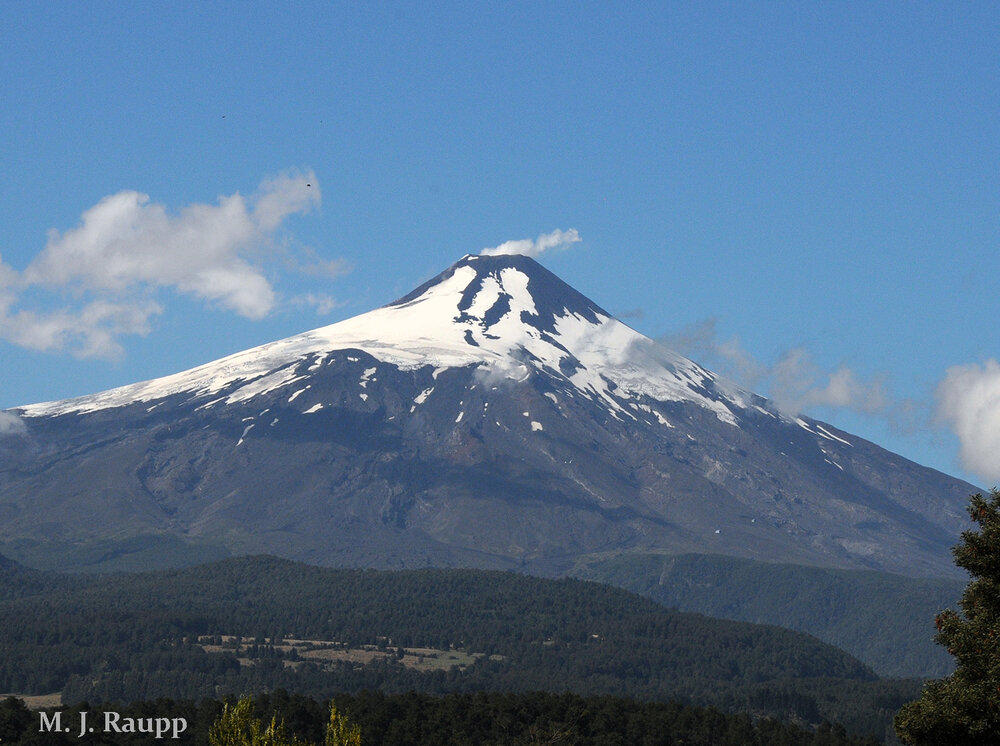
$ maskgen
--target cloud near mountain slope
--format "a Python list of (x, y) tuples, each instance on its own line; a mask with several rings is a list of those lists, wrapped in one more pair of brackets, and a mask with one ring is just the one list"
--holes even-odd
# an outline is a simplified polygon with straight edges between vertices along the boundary
[[(254, 320), (270, 314), (278, 297), (264, 269), (266, 260), (280, 251), (272, 239), (289, 216), (308, 211), (320, 203), (320, 187), (313, 172), (284, 174), (264, 180), (249, 199), (238, 193), (220, 196), (216, 205), (193, 203), (174, 213), (141, 192), (126, 190), (105, 197), (82, 214), (80, 224), (64, 232), (50, 231), (46, 246), (21, 273), (0, 262), (0, 336), (15, 345), (43, 351), (68, 350), (81, 357), (116, 357), (123, 354), (119, 339), (125, 335), (149, 333), (152, 318), (163, 312), (161, 289), (168, 289)], [(307, 264), (316, 265), (315, 256)]]

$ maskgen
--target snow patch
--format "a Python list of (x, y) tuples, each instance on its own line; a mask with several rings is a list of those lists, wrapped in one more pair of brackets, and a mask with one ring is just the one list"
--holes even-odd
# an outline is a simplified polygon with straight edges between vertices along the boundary
[(675, 426), (670, 422), (657, 410), (653, 410), (653, 414), (657, 419), (660, 424), (667, 427), (672, 428)]
[(512, 268), (505, 268), (500, 272), (501, 282), (505, 289), (511, 296), (512, 300), (511, 305), (538, 317), (538, 312), (531, 294), (528, 288), (529, 282), (529, 277), (519, 270)]
[(246, 401), (252, 398), (303, 379), (305, 376), (298, 376), (294, 366), (290, 365), (262, 376), (240, 387), (225, 398), (226, 403), (229, 404)]
[[(319, 369), (324, 363), (329, 354), (327, 351), (318, 355), (313, 363), (309, 366), (308, 371), (313, 372)], [(330, 360), (333, 362), (333, 359)]]
[(831, 433), (828, 430), (818, 423), (817, 422), (816, 428), (819, 432), (818, 434), (831, 440), (838, 441), (844, 444), (850, 446), (854, 447), (850, 442)]
[(237, 447), (243, 443), (246, 436), (249, 432), (254, 426), (254, 424), (250, 424), (244, 428), (243, 432), (236, 445)]
[(324, 408), (322, 403), (318, 403), (303, 412), (303, 414), (309, 414), (317, 412)]
[(639, 409), (653, 415), (661, 425), (671, 428), (675, 426), (667, 420), (660, 412), (646, 404), (638, 405), (638, 409)]
[(296, 391), (288, 398), (287, 403), (291, 403), (302, 393), (311, 387), (311, 385), (308, 385), (304, 388)]
[(542, 431), (543, 427), (541, 423), (536, 421), (531, 421), (530, 425), (533, 432), (538, 431)]
[(486, 278), (482, 281), (480, 289), (475, 295), (471, 305), (466, 312), (470, 316), (482, 319), (496, 304), (500, 297), (502, 288), (496, 278), (491, 276)]
[(819, 423), (815, 423), (815, 430), (807, 421), (797, 417), (793, 419), (795, 423), (808, 432), (831, 441), (836, 441), (853, 447), (851, 443), (831, 433)]
[[(652, 341), (617, 320), (591, 309), (577, 314), (566, 309), (545, 320), (545, 332), (530, 323), (539, 314), (529, 275), (514, 267), (505, 267), (491, 275), (481, 276), (470, 260), (405, 304), (385, 306), (344, 321), (261, 346), (177, 374), (71, 400), (35, 404), (20, 408), (28, 417), (77, 412), (88, 412), (185, 393), (193, 400), (222, 396), (227, 403), (242, 401), (288, 385), (304, 377), (296, 373), (309, 361), (309, 371), (331, 361), (334, 351), (360, 350), (381, 362), (409, 371), (432, 365), (434, 377), (447, 368), (481, 366), (512, 380), (522, 380), (537, 370), (561, 377), (591, 398), (603, 402), (618, 420), (635, 416), (621, 403), (643, 395), (661, 401), (692, 401), (713, 412), (721, 421), (737, 425), (732, 408), (751, 405), (751, 395), (734, 388), (721, 391), (715, 376), (689, 360), (659, 348)], [(476, 290), (470, 305), (459, 313), (470, 287)], [(362, 359), (352, 354), (346, 359), (355, 363)], [(574, 388), (567, 386), (567, 395), (573, 396)], [(556, 404), (556, 396), (546, 394)]]

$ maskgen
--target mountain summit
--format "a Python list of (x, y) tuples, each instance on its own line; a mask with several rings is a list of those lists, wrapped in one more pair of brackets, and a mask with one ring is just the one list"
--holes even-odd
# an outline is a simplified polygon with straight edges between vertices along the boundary
[[(491, 256), (468, 255), (442, 273), (392, 304), (341, 322), (232, 355), (182, 373), (89, 396), (21, 407), (22, 414), (33, 416), (79, 413), (184, 395), (193, 400), (225, 393), (223, 401), (233, 403), (302, 381), (336, 350), (356, 349), (405, 371), (431, 366), (438, 370), (471, 366), (498, 379), (522, 380), (532, 371), (552, 376), (584, 395), (601, 397), (611, 408), (621, 413), (620, 396), (646, 394), (661, 400), (692, 400), (714, 410), (721, 419), (734, 421), (724, 401), (744, 409), (750, 397), (732, 388), (731, 398), (705, 395), (715, 387), (716, 377), (690, 361), (657, 347), (652, 341), (624, 325), (529, 257), (517, 255)], [(310, 359), (310, 367), (303, 373), (300, 363)]]
[(439, 565), (517, 568), (560, 574), (593, 557), (633, 552), (701, 552), (834, 567), (874, 568), (924, 576), (951, 573), (949, 547), (960, 529), (971, 485), (915, 464), (814, 419), (783, 416), (764, 399), (738, 388), (689, 360), (664, 349), (622, 323), (528, 257), (469, 255), (394, 303), (344, 321), (242, 352), (181, 373), (80, 398), (20, 407), (27, 435), (0, 439), (0, 552), (23, 562), (76, 568), (183, 564), (207, 556), (264, 552), (325, 564), (389, 567)]

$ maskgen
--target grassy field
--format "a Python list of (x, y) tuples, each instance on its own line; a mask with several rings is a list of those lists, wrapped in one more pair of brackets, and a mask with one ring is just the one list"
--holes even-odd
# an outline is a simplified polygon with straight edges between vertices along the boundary
[[(391, 646), (366, 645), (353, 648), (336, 641), (283, 638), (279, 640), (265, 639), (263, 644), (283, 656), (285, 666), (295, 668), (304, 661), (319, 662), (347, 662), (365, 665), (381, 660), (394, 659), (406, 667), (420, 671), (446, 670), (456, 666), (461, 670), (471, 665), (479, 658), (485, 657), (483, 653), (471, 653), (460, 649), (404, 648), (400, 657), (399, 648)], [(236, 654), (242, 665), (253, 665), (253, 660), (249, 653), (261, 643), (251, 638), (243, 638), (233, 635), (223, 635), (220, 643), (213, 641), (219, 638), (203, 637), (198, 640), (200, 647), (208, 653), (220, 653), (227, 652)]]
[(29, 695), (14, 693), (0, 694), (0, 700), (12, 697), (23, 700), (28, 708), (35, 710), (57, 707), (61, 705), (61, 691), (49, 694), (41, 695)]

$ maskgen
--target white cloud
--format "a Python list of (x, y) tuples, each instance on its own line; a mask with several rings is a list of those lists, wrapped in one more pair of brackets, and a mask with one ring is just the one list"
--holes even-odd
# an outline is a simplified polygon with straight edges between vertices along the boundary
[(759, 363), (745, 350), (737, 339), (721, 340), (718, 336), (716, 318), (710, 318), (691, 325), (675, 333), (661, 337), (659, 341), (669, 348), (686, 356), (696, 359), (721, 374), (731, 378), (742, 386), (753, 389), (769, 374), (766, 367)]
[(352, 268), (351, 263), (341, 258), (327, 259), (321, 258), (313, 248), (305, 247), (297, 252), (295, 256), (289, 256), (286, 261), (286, 265), (291, 269), (305, 276), (328, 279), (333, 279), (349, 273)]
[(564, 249), (582, 240), (576, 229), (572, 228), (565, 231), (557, 230), (539, 236), (534, 240), (529, 239), (513, 240), (505, 242), (496, 247), (483, 249), (480, 253), (484, 255), (498, 255), (519, 254), (534, 257), (550, 249)]
[(79, 287), (86, 290), (120, 292), (138, 285), (171, 286), (251, 318), (260, 318), (272, 309), (275, 299), (271, 286), (259, 268), (248, 263), (243, 254), (264, 244), (289, 214), (305, 211), (320, 200), (318, 184), (307, 188), (316, 178), (312, 173), (296, 177), (286, 176), (265, 181), (249, 205), (240, 194), (220, 197), (217, 205), (194, 204), (171, 216), (163, 205), (152, 203), (147, 195), (127, 190), (105, 198), (83, 213), (80, 225), (62, 234), (51, 230), (46, 247), (21, 275), (24, 284), (46, 287)]
[(489, 363), (482, 363), (475, 369), (474, 374), (475, 379), (480, 385), (489, 386), (507, 385), (525, 380), (530, 373), (530, 367), (514, 359), (498, 359)]
[(23, 420), (15, 414), (10, 412), (0, 411), (0, 437), (25, 434), (26, 430), (26, 426)]
[(960, 457), (964, 467), (986, 480), (1000, 481), (1000, 363), (990, 358), (982, 365), (975, 364), (950, 367), (936, 391), (937, 415), (940, 420), (950, 425), (960, 442)]
[(736, 337), (724, 341), (718, 337), (716, 319), (709, 319), (693, 325), (677, 333), (660, 338), (663, 344), (701, 363), (747, 388), (768, 396), (781, 412), (792, 415), (820, 406), (837, 407), (870, 414), (878, 413), (891, 415), (897, 406), (892, 404), (881, 380), (864, 381), (848, 366), (842, 365), (832, 372), (824, 371), (805, 348), (793, 348), (782, 354), (774, 364), (768, 365), (759, 361), (745, 349)]
[(277, 229), (288, 215), (306, 212), (319, 202), (321, 197), (318, 183), (314, 174), (310, 171), (304, 174), (292, 174), (288, 173), (263, 180), (258, 190), (253, 211), (253, 219), (257, 226), (258, 230), (269, 233)]
[(126, 334), (147, 334), (150, 328), (149, 320), (153, 315), (163, 312), (156, 302), (135, 300), (127, 303), (115, 303), (105, 300), (95, 300), (79, 308), (65, 309), (44, 313), (24, 311), (0, 317), (0, 336), (13, 344), (38, 351), (52, 351), (70, 349), (79, 357), (120, 358), (124, 352), (117, 338)]
[(883, 411), (888, 407), (888, 399), (881, 381), (864, 382), (847, 366), (842, 365), (832, 372), (822, 371), (804, 348), (795, 348), (785, 353), (769, 371), (769, 394), (781, 410), (793, 413), (803, 411), (815, 406), (830, 406), (868, 413)]
[(328, 314), (333, 310), (343, 304), (333, 297), (326, 294), (307, 293), (295, 296), (291, 300), (294, 305), (310, 307), (314, 309), (317, 315), (323, 316)]
[[(21, 346), (41, 350), (70, 350), (80, 357), (113, 357), (121, 355), (120, 336), (149, 333), (151, 317), (164, 311), (155, 296), (160, 289), (171, 289), (251, 319), (261, 319), (274, 309), (278, 297), (260, 262), (284, 250), (274, 242), (274, 234), (289, 216), (307, 211), (320, 202), (320, 188), (313, 172), (285, 174), (264, 180), (248, 199), (238, 193), (219, 197), (217, 204), (191, 204), (174, 213), (137, 191), (122, 191), (104, 198), (83, 213), (79, 225), (64, 232), (50, 230), (46, 246), (20, 274), (0, 262), (0, 338)], [(40, 308), (22, 308), (31, 289), (34, 301), (43, 290), (59, 296)], [(309, 264), (330, 275), (341, 263), (320, 261), (311, 251)]]

